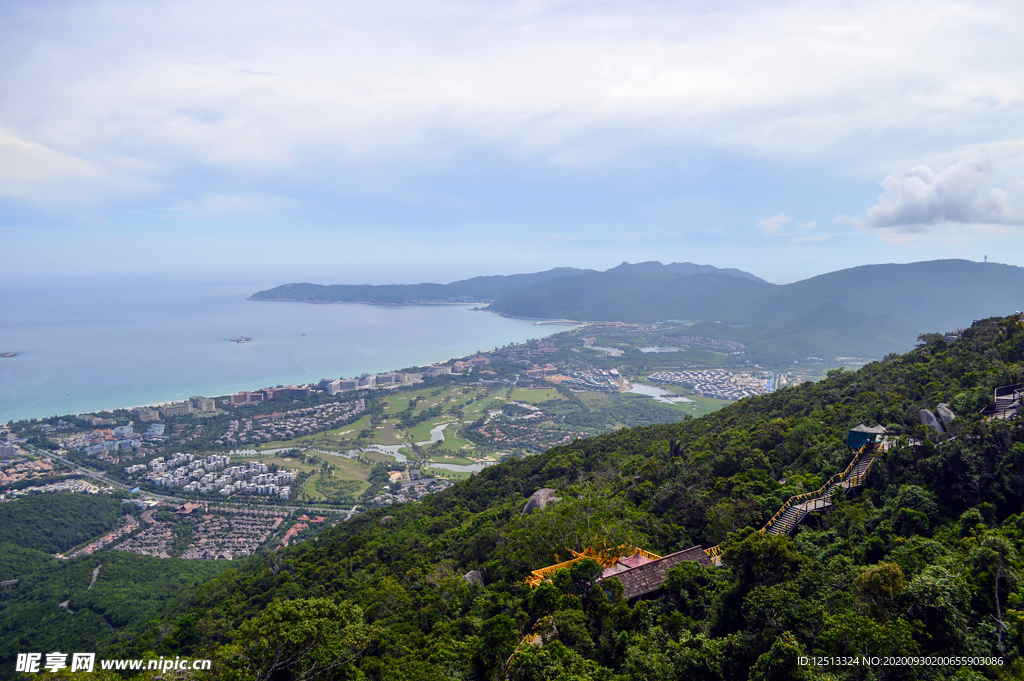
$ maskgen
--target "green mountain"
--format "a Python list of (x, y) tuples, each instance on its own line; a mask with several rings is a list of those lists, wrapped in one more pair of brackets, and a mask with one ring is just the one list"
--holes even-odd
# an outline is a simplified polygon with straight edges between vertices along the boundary
[(657, 261), (648, 261), (634, 264), (624, 262), (606, 272), (625, 274), (634, 274), (671, 275), (687, 276), (695, 274), (724, 274), (743, 278), (762, 283), (767, 283), (762, 279), (750, 273), (734, 268), (718, 268), (713, 266), (690, 263), (675, 263), (663, 264)]
[(869, 265), (833, 272), (779, 287), (765, 295), (732, 308), (721, 318), (726, 322), (746, 324), (768, 322), (792, 317), (824, 303), (837, 303), (855, 312), (866, 314), (885, 314), (904, 319), (916, 325), (921, 330), (952, 329), (968, 325), (976, 319), (1011, 313), (1024, 305), (1024, 268), (992, 263), (980, 263), (963, 260), (941, 260), (904, 264)]
[(667, 319), (718, 319), (723, 309), (729, 309), (771, 290), (774, 286), (760, 280), (721, 273), (699, 273), (687, 275), (667, 272), (621, 270), (617, 268), (606, 272), (592, 272), (543, 283), (505, 295), (487, 307), (490, 311), (517, 317), (564, 318), (580, 320), (650, 322)]
[(513, 316), (644, 322), (672, 319), (717, 320), (723, 324), (695, 326), (692, 333), (742, 341), (754, 352), (781, 361), (801, 359), (809, 355), (832, 357), (843, 355), (876, 357), (910, 348), (919, 334), (936, 330), (952, 330), (970, 324), (974, 319), (1013, 312), (1024, 307), (1024, 267), (958, 260), (947, 260), (905, 264), (871, 265), (829, 273), (787, 285), (772, 285), (760, 280), (704, 274), (669, 274), (652, 267), (589, 273), (535, 285), (500, 297), (488, 309)]
[[(823, 380), (740, 401), (707, 416), (676, 423), (621, 430), (497, 465), (419, 503), (369, 511), (309, 541), (238, 565), (197, 590), (178, 582), (186, 606), (169, 627), (151, 612), (151, 632), (139, 643), (155, 655), (212, 658), (211, 678), (238, 679), (644, 679), (760, 680), (765, 679), (1018, 679), (1024, 676), (1024, 434), (1020, 417), (987, 421), (979, 412), (994, 402), (994, 388), (1024, 382), (1024, 323), (1020, 316), (977, 322), (953, 343), (936, 334), (905, 356), (892, 355), (855, 372), (836, 370)], [(524, 583), (531, 571), (568, 559), (577, 551), (637, 547), (663, 556), (695, 546), (720, 546), (722, 566), (684, 559), (658, 579), (646, 598), (627, 598), (620, 578), (599, 579), (602, 568), (592, 560), (576, 561), (533, 589)], [(757, 532), (789, 498), (819, 488), (855, 456), (845, 443), (848, 430), (861, 423), (886, 427), (889, 437), (860, 486), (833, 497), (830, 511), (811, 513), (791, 536)], [(30, 602), (20, 601), (25, 617), (2, 638), (17, 641), (17, 650), (41, 650), (52, 633), (33, 635)], [(955, 415), (941, 433), (922, 424), (920, 411), (945, 402)], [(66, 563), (67, 584), (82, 584), (99, 554), (89, 564)], [(551, 490), (547, 506), (526, 514), (527, 499), (540, 489)], [(137, 577), (126, 570), (119, 586), (127, 590)], [(821, 314), (845, 314), (838, 306)]]

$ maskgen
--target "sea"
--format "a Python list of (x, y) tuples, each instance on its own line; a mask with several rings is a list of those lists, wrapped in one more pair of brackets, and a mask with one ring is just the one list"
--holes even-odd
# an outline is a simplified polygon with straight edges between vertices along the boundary
[[(223, 281), (90, 280), (31, 285), (4, 283), (0, 313), (0, 351), (17, 353), (14, 358), (0, 358), (0, 422), (180, 401), (194, 395), (214, 396), (278, 385), (299, 384), (426, 365), (556, 333), (566, 329), (474, 310), (472, 305), (375, 306), (359, 304), (313, 304), (246, 300), (254, 292), (287, 282)], [(232, 342), (236, 338), (251, 338), (245, 343)]]

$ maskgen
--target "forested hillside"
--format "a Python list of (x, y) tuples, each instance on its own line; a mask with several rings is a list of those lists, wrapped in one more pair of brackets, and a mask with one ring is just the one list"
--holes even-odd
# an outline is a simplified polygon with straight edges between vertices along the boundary
[(513, 316), (649, 322), (671, 318), (723, 322), (696, 326), (694, 333), (744, 342), (752, 351), (773, 356), (780, 361), (802, 359), (809, 355), (833, 356), (840, 354), (875, 357), (911, 348), (916, 337), (923, 332), (949, 330), (968, 325), (977, 318), (1012, 312), (1021, 307), (1019, 292), (1024, 286), (1024, 267), (960, 260), (943, 260), (903, 264), (869, 265), (842, 270), (783, 285), (772, 285), (757, 279), (726, 276), (724, 269), (715, 274), (674, 271), (669, 267), (621, 266), (605, 272), (591, 272), (544, 282), (500, 296), (488, 309)]
[[(835, 371), (825, 380), (737, 403), (709, 416), (676, 424), (624, 430), (496, 466), (422, 503), (367, 513), (317, 539), (218, 578), (196, 595), (194, 604), (157, 652), (215, 657), (215, 676), (238, 678), (355, 678), (382, 679), (767, 679), (820, 678), (846, 679), (1021, 678), (1024, 623), (1021, 552), (1024, 547), (1024, 439), (1020, 420), (984, 421), (979, 414), (998, 386), (1022, 381), (1024, 374), (1024, 324), (1017, 318), (980, 322), (953, 343), (934, 335), (907, 356), (892, 356), (856, 372)], [(533, 591), (522, 584), (529, 571), (568, 557), (569, 550), (630, 544), (660, 553), (720, 542), (725, 549), (722, 568), (685, 563), (671, 571), (658, 599), (627, 602), (614, 579), (596, 583), (597, 564), (583, 560)], [(865, 486), (820, 517), (812, 516), (791, 538), (755, 532), (789, 495), (815, 488), (849, 462), (846, 431), (860, 422), (885, 425), (898, 441), (877, 459)], [(1003, 665), (799, 667), (802, 656), (996, 656)], [(943, 436), (921, 426), (918, 411), (948, 402), (957, 416)], [(526, 498), (540, 487), (554, 488), (562, 500), (530, 515), (520, 515)], [(472, 569), (481, 572), (483, 586), (462, 577)], [(542, 645), (521, 644), (532, 633)]]
[(116, 526), (119, 518), (127, 513), (121, 499), (103, 495), (94, 495), (64, 493), (60, 494), (37, 494), (0, 504), (0, 542), (6, 542), (48, 553), (62, 552), (112, 529)]
[(10, 545), (0, 544), (0, 567), (5, 579), (19, 578), (18, 584), (4, 592), (0, 604), (0, 678), (11, 678), (17, 653), (63, 651), (97, 652), (106, 657), (131, 657), (167, 644), (166, 636), (172, 631), (167, 621), (177, 618), (196, 588), (230, 567), (225, 561), (191, 561), (158, 558), (117, 551), (100, 552), (66, 561), (58, 561), (45, 554), (27, 549), (9, 551)]

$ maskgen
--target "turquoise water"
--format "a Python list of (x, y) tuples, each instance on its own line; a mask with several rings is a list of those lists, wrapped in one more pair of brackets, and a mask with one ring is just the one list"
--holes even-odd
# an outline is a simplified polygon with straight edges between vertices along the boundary
[[(476, 311), (465, 305), (386, 307), (352, 304), (316, 305), (245, 300), (252, 293), (284, 282), (172, 283), (121, 282), (103, 285), (89, 282), (72, 282), (47, 288), (4, 286), (0, 316), (0, 352), (18, 352), (14, 359), (0, 359), (0, 422), (181, 400), (193, 395), (212, 396), (282, 384), (296, 384), (423, 365), (552, 334), (563, 329)], [(240, 336), (253, 338), (243, 345), (229, 340)]]

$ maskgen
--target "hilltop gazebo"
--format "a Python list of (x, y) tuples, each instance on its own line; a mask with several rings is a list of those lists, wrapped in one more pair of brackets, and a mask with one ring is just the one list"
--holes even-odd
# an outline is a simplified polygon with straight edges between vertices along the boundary
[(874, 426), (868, 426), (862, 423), (849, 431), (846, 443), (850, 449), (858, 450), (867, 444), (877, 444), (881, 442), (887, 432), (885, 427), (880, 425)]

